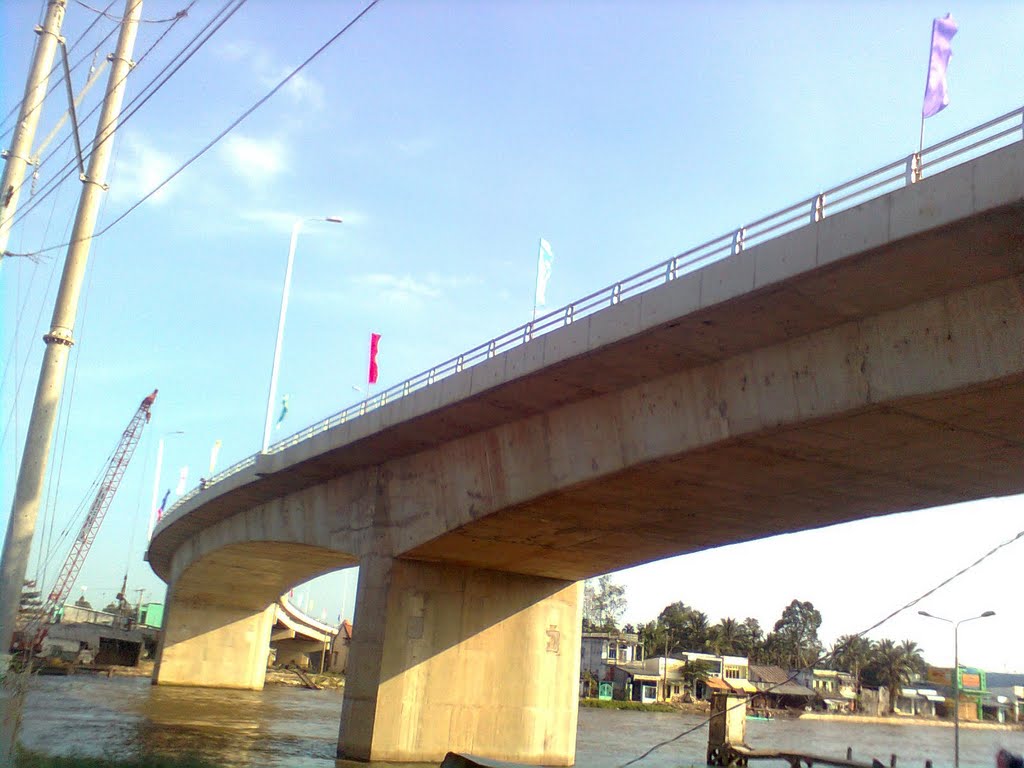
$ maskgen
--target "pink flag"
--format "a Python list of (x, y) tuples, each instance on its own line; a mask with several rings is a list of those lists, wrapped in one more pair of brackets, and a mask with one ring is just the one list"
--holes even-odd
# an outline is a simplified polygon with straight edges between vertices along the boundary
[(373, 384), (378, 381), (378, 369), (377, 358), (379, 342), (381, 335), (377, 333), (371, 333), (369, 357), (369, 362), (368, 383)]
[(945, 17), (933, 19), (930, 59), (922, 112), (922, 118), (927, 118), (936, 114), (949, 104), (947, 81), (947, 68), (951, 53), (951, 41), (958, 29), (951, 14), (947, 13)]

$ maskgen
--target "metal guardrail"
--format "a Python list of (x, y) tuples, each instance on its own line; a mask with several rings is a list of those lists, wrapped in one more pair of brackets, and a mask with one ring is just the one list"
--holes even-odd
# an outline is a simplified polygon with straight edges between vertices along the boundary
[[(276, 453), (496, 356), (501, 353), (659, 285), (670, 282), (698, 269), (789, 232), (922, 180), (925, 170), (939, 172), (1024, 138), (1024, 106), (971, 129), (785, 208), (681, 253), (503, 334), (357, 403), (270, 446), (267, 453)], [(208, 487), (255, 464), (259, 453), (229, 467), (206, 481)], [(180, 498), (168, 511), (168, 515), (202, 490), (198, 487)]]

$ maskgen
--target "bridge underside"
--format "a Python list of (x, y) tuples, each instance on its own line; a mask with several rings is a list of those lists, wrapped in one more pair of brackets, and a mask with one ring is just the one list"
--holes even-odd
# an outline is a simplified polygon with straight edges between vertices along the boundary
[(353, 564), (353, 558), (342, 553), (306, 545), (262, 541), (227, 546), (190, 565), (171, 586), (168, 592), (164, 628), (153, 679), (158, 684), (249, 689), (261, 690), (264, 686), (271, 633), (275, 622), (278, 598), (291, 587), (322, 574)]
[(749, 437), (741, 437), (585, 484), (479, 520), (408, 552), (411, 558), (467, 564), (545, 576), (583, 579), (601, 569), (610, 570), (723, 545), (875, 516), (995, 496), (1024, 493), (1024, 378), (1017, 376), (1001, 382), (963, 392), (864, 409), (856, 413)]
[[(650, 289), (290, 447), (254, 458), (253, 464), (198, 494), (157, 528), (149, 554), (154, 570), (170, 583), (168, 627), (156, 681), (256, 687), (256, 661), (243, 653), (247, 642), (264, 649), (271, 629), (265, 609), (317, 559), (263, 557), (272, 541), (296, 541), (350, 552), (321, 554), (324, 569), (360, 562), (360, 580), (338, 754), (365, 760), (429, 761), (453, 749), (538, 765), (573, 762), (579, 650), (579, 587), (573, 580), (677, 554), (877, 515), (1024, 491), (1024, 143), (1018, 143)], [(272, 573), (258, 590), (232, 591), (264, 567)], [(242, 660), (229, 669), (220, 661), (225, 644)]]

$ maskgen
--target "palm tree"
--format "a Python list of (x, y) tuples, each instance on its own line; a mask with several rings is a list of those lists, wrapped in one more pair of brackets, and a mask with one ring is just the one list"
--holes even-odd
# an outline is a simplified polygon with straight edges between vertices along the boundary
[(840, 671), (848, 671), (853, 675), (857, 692), (860, 693), (862, 671), (870, 662), (872, 655), (872, 644), (870, 640), (858, 635), (845, 635), (838, 638), (833, 648), (832, 654), (833, 662), (833, 668)]
[(741, 625), (735, 618), (725, 617), (709, 629), (709, 647), (716, 655), (737, 655), (741, 646), (742, 639), (741, 634)]
[(905, 639), (899, 646), (900, 651), (903, 655), (907, 664), (912, 671), (913, 680), (925, 674), (927, 670), (927, 665), (923, 657), (923, 652), (915, 641)]
[(751, 662), (756, 662), (761, 654), (764, 638), (763, 632), (757, 619), (748, 616), (741, 625), (740, 630), (740, 648), (744, 655), (748, 656)]
[(899, 645), (889, 639), (883, 639), (874, 646), (871, 663), (872, 672), (878, 683), (886, 687), (889, 693), (889, 711), (894, 712), (897, 695), (901, 687), (912, 679), (917, 669), (916, 657), (920, 657), (920, 651), (916, 649), (916, 644), (911, 642), (910, 646), (917, 655), (905, 653), (909, 649), (906, 643)]
[(709, 636), (709, 622), (707, 616), (704, 612), (695, 609), (691, 609), (684, 622), (683, 633), (683, 642), (686, 647), (684, 650), (703, 651), (707, 648)]

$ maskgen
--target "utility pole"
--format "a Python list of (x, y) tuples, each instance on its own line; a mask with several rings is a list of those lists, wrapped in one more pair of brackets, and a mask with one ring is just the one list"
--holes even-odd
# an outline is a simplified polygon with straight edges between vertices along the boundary
[(21, 587), (27, 569), (58, 407), (61, 397), (81, 289), (96, 221), (103, 195), (107, 188), (105, 181), (113, 148), (113, 140), (124, 96), (127, 76), (133, 65), (131, 58), (142, 9), (142, 0), (127, 0), (115, 54), (111, 58), (111, 69), (88, 168), (86, 173), (49, 332), (43, 337), (46, 345), (17, 482), (7, 533), (0, 558), (0, 672), (5, 673), (5, 683), (0, 695), (0, 764), (12, 765), (21, 711), (21, 685), (12, 692), (7, 649), (15, 629)]
[(32, 146), (40, 117), (57, 46), (61, 39), (60, 32), (66, 9), (66, 0), (50, 0), (43, 26), (35, 28), (36, 33), (40, 36), (26, 84), (25, 93), (13, 134), (11, 147), (3, 153), (6, 160), (0, 188), (0, 264), (2, 264), (27, 167), (30, 161)]

